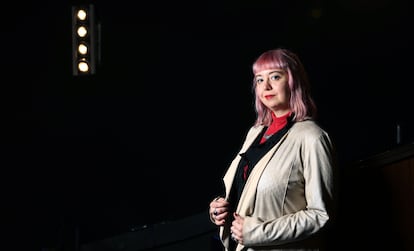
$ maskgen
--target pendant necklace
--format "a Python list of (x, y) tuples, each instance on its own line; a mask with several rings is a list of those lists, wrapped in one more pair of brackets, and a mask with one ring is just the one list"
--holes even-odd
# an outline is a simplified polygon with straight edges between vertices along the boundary
[(263, 136), (266, 140), (270, 138), (273, 134), (269, 134), (269, 135), (264, 134), (264, 136)]

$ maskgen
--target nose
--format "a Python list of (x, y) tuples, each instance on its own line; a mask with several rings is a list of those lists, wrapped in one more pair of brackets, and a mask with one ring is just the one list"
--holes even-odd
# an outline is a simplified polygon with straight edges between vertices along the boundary
[(265, 79), (265, 87), (267, 90), (272, 89), (272, 87), (270, 83), (271, 82), (269, 77), (268, 77), (266, 78)]

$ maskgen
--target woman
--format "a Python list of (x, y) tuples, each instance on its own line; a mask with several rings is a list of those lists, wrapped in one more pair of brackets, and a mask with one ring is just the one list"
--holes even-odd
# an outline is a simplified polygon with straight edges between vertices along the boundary
[(336, 161), (333, 144), (328, 134), (315, 122), (316, 106), (311, 96), (309, 83), (304, 67), (296, 54), (287, 49), (279, 48), (264, 52), (254, 63), (252, 68), (254, 76), (253, 87), (255, 97), (256, 121), (248, 132), (239, 154), (233, 160), (224, 176), (225, 196), (215, 198), (210, 204), (209, 212), (211, 221), (220, 227), (220, 239), (226, 250), (322, 250), (322, 234), (332, 220), (335, 196), (334, 187)]

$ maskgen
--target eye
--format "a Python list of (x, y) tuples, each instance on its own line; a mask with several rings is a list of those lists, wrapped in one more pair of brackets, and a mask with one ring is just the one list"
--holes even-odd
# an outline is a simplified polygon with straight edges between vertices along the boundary
[(263, 78), (259, 77), (255, 79), (255, 83), (258, 84), (262, 83), (264, 81)]
[(269, 76), (269, 79), (272, 81), (276, 81), (280, 79), (281, 77), (281, 76), (277, 74), (273, 74)]

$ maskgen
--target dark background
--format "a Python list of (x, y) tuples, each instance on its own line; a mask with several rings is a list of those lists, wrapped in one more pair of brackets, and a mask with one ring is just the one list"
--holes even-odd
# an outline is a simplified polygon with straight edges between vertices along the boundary
[[(240, 145), (247, 130), (253, 122), (254, 116), (251, 88), (251, 64), (262, 51), (280, 46), (290, 48), (298, 53), (307, 69), (313, 86), (312, 90), (320, 112), (319, 123), (330, 133), (337, 145), (341, 168), (346, 168), (351, 163), (397, 146), (397, 124), (401, 129), (401, 144), (413, 143), (412, 78), (413, 39), (411, 33), (413, 21), (408, 1), (342, 1), (193, 1), (188, 3), (173, 1), (82, 1), (38, 1), (5, 3), (2, 13), (2, 69), (1, 100), (3, 133), (1, 138), (2, 166), (2, 204), (6, 210), (4, 229), (14, 241), (24, 239), (38, 247), (54, 246), (65, 236), (65, 232), (78, 226), (83, 243), (129, 231), (133, 228), (176, 219), (206, 211), (210, 200), (221, 192), (221, 177)], [(101, 28), (101, 60), (94, 76), (72, 77), (71, 26), (71, 6), (80, 3), (94, 3)]]

